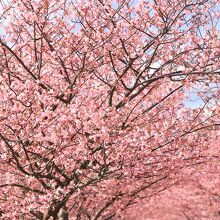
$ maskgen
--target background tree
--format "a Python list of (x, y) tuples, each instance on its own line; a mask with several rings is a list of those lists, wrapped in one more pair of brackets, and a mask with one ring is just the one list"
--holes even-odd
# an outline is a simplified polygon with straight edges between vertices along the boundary
[[(220, 50), (218, 24), (219, 14), (217, 0), (187, 0), (183, 1), (169, 0), (147, 1), (113, 0), (84, 0), (80, 1), (66, 0), (36, 1), (11, 0), (1, 2), (1, 19), (2, 27), (0, 41), (0, 100), (9, 103), (0, 109), (0, 137), (1, 143), (0, 156), (0, 210), (3, 219), (93, 219), (125, 219), (138, 212), (134, 208), (148, 202), (148, 198), (156, 198), (157, 194), (185, 179), (183, 172), (186, 168), (198, 166), (219, 158), (219, 150), (213, 151), (210, 146), (218, 145), (219, 129), (219, 56)], [(194, 109), (184, 106), (188, 91), (198, 89), (196, 94), (202, 101), (200, 107)]]

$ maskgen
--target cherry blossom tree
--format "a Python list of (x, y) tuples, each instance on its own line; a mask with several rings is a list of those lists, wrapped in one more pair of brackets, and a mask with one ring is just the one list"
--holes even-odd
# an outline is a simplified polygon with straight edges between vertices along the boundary
[[(128, 219), (132, 216), (140, 216), (139, 209), (151, 199), (155, 204), (159, 194), (184, 181), (195, 167), (205, 166), (208, 173), (211, 162), (219, 158), (219, 100), (220, 90), (218, 84), (220, 78), (219, 65), (220, 43), (218, 25), (219, 13), (217, 0), (135, 0), (77, 0), (29, 0), (1, 1), (0, 68), (0, 101), (5, 104), (0, 106), (0, 219), (38, 219), (42, 220), (53, 219)], [(187, 99), (191, 90), (196, 91), (196, 96), (203, 100), (198, 108), (188, 108), (184, 103)]]
[[(220, 200), (220, 194), (219, 190), (220, 180), (218, 173), (220, 163), (219, 162), (219, 157), (213, 157), (209, 162), (197, 164), (197, 165), (185, 167), (178, 173), (180, 177), (173, 187), (168, 188), (153, 196), (148, 198), (147, 203), (142, 203), (142, 206), (136, 203), (135, 207), (131, 207), (126, 211), (128, 215), (127, 219), (151, 220), (155, 220), (159, 219), (164, 220), (186, 219), (205, 220), (207, 219), (218, 220), (220, 215), (220, 208), (219, 204)], [(219, 150), (216, 145), (211, 146), (213, 152), (217, 154)], [(135, 212), (131, 210), (130, 209), (135, 209)]]

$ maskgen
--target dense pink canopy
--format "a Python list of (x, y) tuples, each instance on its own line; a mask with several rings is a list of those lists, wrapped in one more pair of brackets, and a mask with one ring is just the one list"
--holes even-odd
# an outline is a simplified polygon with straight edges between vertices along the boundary
[[(130, 0), (52, 0), (37, 1), (11, 0), (1, 2), (0, 65), (0, 218), (7, 220), (16, 219), (78, 219), (141, 219), (217, 219), (219, 215), (219, 162), (220, 132), (219, 83), (220, 77), (219, 66), (220, 42), (218, 24), (220, 14), (217, 0), (138, 0), (134, 1)], [(186, 100), (191, 97), (191, 91), (200, 101), (198, 106), (187, 107)], [(211, 200), (214, 205), (208, 205), (211, 193), (215, 197)]]

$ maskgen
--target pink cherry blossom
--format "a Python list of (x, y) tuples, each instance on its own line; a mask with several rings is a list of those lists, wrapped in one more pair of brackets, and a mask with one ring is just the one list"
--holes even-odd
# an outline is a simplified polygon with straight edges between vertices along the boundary
[[(19, 219), (59, 220), (64, 219), (93, 219), (152, 219), (219, 219), (219, 164), (220, 122), (219, 53), (219, 8), (217, 0), (187, 0), (183, 1), (171, 0), (140, 0), (136, 1), (126, 0), (80, 0), (52, 0), (36, 1), (11, 0), (1, 2), (0, 11), (1, 30), (0, 37), (0, 219), (8, 220)], [(186, 104), (193, 98), (199, 100), (190, 106)]]

